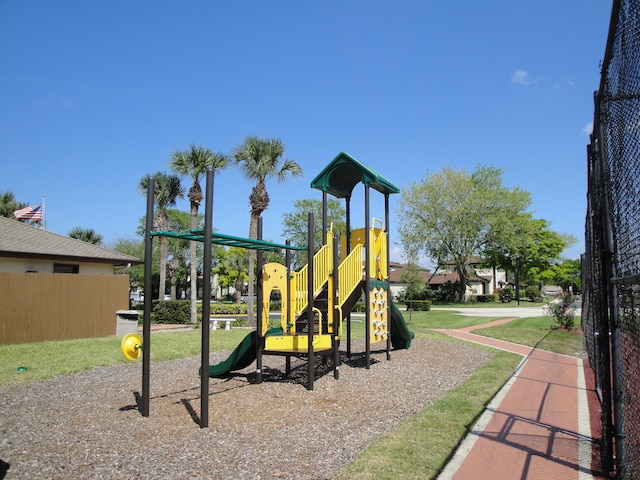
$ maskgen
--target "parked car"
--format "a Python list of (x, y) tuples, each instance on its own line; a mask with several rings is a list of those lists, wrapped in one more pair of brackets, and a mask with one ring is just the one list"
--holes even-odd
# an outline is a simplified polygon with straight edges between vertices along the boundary
[(140, 303), (144, 301), (144, 294), (141, 292), (131, 292), (130, 295), (130, 301), (133, 303)]
[[(246, 304), (248, 301), (248, 295), (242, 295), (241, 298), (241, 303)], [(257, 302), (257, 297), (255, 294), (253, 297), (254, 301), (254, 306)]]

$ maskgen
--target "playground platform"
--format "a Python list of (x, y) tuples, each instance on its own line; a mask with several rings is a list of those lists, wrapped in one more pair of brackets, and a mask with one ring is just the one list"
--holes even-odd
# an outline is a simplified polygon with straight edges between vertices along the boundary
[(571, 479), (582, 480), (607, 478), (601, 473), (598, 446), (600, 430), (599, 404), (592, 371), (586, 359), (558, 354), (473, 334), (472, 330), (512, 321), (515, 317), (457, 330), (443, 330), (447, 335), (468, 341), (523, 355), (523, 360), (516, 371), (490, 404), (465, 439), (445, 469), (439, 476), (439, 480), (530, 479)]

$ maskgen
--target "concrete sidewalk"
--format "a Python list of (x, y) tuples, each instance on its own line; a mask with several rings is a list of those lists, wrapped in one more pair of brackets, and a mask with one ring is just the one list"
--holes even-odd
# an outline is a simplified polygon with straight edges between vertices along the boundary
[(512, 321), (515, 317), (457, 330), (442, 330), (448, 335), (468, 341), (519, 354), (524, 357), (520, 366), (492, 401), (438, 478), (442, 480), (527, 479), (596, 479), (605, 478), (600, 471), (599, 464), (598, 439), (593, 436), (600, 434), (599, 406), (591, 369), (582, 359), (554, 353), (473, 334), (472, 330)]
[[(503, 308), (489, 307), (457, 308), (453, 307), (432, 307), (432, 310), (450, 311), (454, 311), (463, 316), (485, 317), (500, 318), (527, 318), (544, 316), (548, 316), (544, 306), (532, 307), (523, 306), (519, 307), (501, 307)], [(580, 305), (575, 305), (576, 310), (574, 315), (578, 316), (581, 315), (581, 310)]]

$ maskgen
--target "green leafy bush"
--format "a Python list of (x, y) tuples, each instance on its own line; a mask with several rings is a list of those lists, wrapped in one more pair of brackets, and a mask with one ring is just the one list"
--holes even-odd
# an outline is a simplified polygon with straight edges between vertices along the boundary
[(130, 309), (135, 310), (143, 310), (144, 308), (144, 303), (140, 302), (130, 302)]
[(460, 282), (458, 281), (452, 282), (447, 280), (437, 291), (436, 289), (433, 299), (436, 302), (443, 302), (441, 303), (451, 302), (455, 301), (458, 291)]
[(271, 301), (269, 307), (270, 311), (273, 312), (281, 311), (281, 301), (277, 300), (279, 301)]
[(151, 316), (152, 321), (159, 324), (186, 324), (190, 323), (190, 300), (170, 300), (162, 301), (154, 300)]
[(431, 301), (427, 300), (411, 300), (407, 302), (407, 309), (415, 311), (430, 311), (432, 303)]
[(542, 300), (542, 295), (541, 295), (539, 287), (535, 286), (527, 286), (525, 290), (525, 295), (529, 302), (541, 302)]
[(496, 294), (479, 294), (481, 295), (476, 295), (474, 296), (476, 301), (482, 303), (486, 303), (497, 302), (498, 300), (498, 295)]
[(364, 302), (357, 302), (353, 308), (352, 312), (358, 312), (360, 313), (365, 312), (366, 306)]
[(558, 300), (551, 301), (545, 308), (547, 314), (552, 317), (553, 320), (559, 328), (563, 328), (570, 331), (574, 326), (575, 320), (574, 316), (576, 310), (573, 304), (575, 297), (567, 293), (563, 293)]
[(515, 293), (513, 288), (511, 287), (504, 287), (506, 288), (498, 289), (498, 295), (502, 303), (508, 303), (512, 301), (515, 297)]
[[(247, 304), (225, 303), (211, 303), (210, 306), (210, 315), (247, 315)], [(198, 305), (198, 311), (201, 315), (202, 309), (201, 305)]]

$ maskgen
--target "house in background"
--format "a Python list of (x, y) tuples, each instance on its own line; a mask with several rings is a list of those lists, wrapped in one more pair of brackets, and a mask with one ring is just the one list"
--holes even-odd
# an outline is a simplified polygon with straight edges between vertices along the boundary
[[(498, 288), (504, 287), (507, 283), (506, 271), (498, 269), (487, 268), (483, 266), (479, 257), (473, 257), (467, 268), (468, 274), (467, 297), (472, 295), (491, 294), (495, 292)], [(447, 262), (438, 269), (441, 273), (431, 273), (427, 268), (421, 267), (417, 267), (419, 276), (431, 290), (439, 290), (445, 283), (449, 282), (454, 283), (459, 281), (459, 275), (455, 271), (454, 265), (450, 262)], [(393, 297), (397, 299), (400, 294), (406, 289), (407, 284), (402, 281), (403, 272), (410, 266), (405, 264), (390, 262), (390, 276), (389, 274), (390, 287)]]
[[(468, 276), (467, 296), (475, 295), (494, 294), (499, 288), (503, 288), (507, 283), (507, 274), (503, 269), (487, 267), (485, 265), (480, 257), (471, 257), (467, 267)], [(455, 267), (453, 262), (449, 261), (440, 267), (447, 278), (454, 282), (459, 280), (459, 276), (455, 271)]]
[[(403, 293), (406, 289), (407, 283), (402, 280), (403, 273), (411, 266), (407, 264), (402, 264), (395, 262), (389, 262), (389, 286), (391, 293), (393, 299), (398, 299), (401, 293)], [(430, 271), (426, 268), (418, 266), (414, 266), (417, 270), (419, 278), (426, 284), (429, 280), (431, 276)]]
[[(488, 284), (491, 282), (487, 279), (479, 276), (469, 271), (467, 278), (466, 299), (473, 295), (480, 295), (489, 290)], [(429, 288), (432, 290), (440, 290), (447, 282), (454, 283), (458, 282), (460, 278), (458, 273), (454, 272), (450, 272), (448, 273), (441, 273), (433, 275), (429, 283)]]
[(127, 266), (143, 263), (140, 259), (99, 246), (37, 228), (10, 218), (0, 217), (0, 322), (0, 343), (22, 343), (38, 341), (108, 336), (116, 333), (116, 311), (127, 309), (129, 305), (129, 276), (125, 274), (116, 274), (118, 270), (124, 270)]

